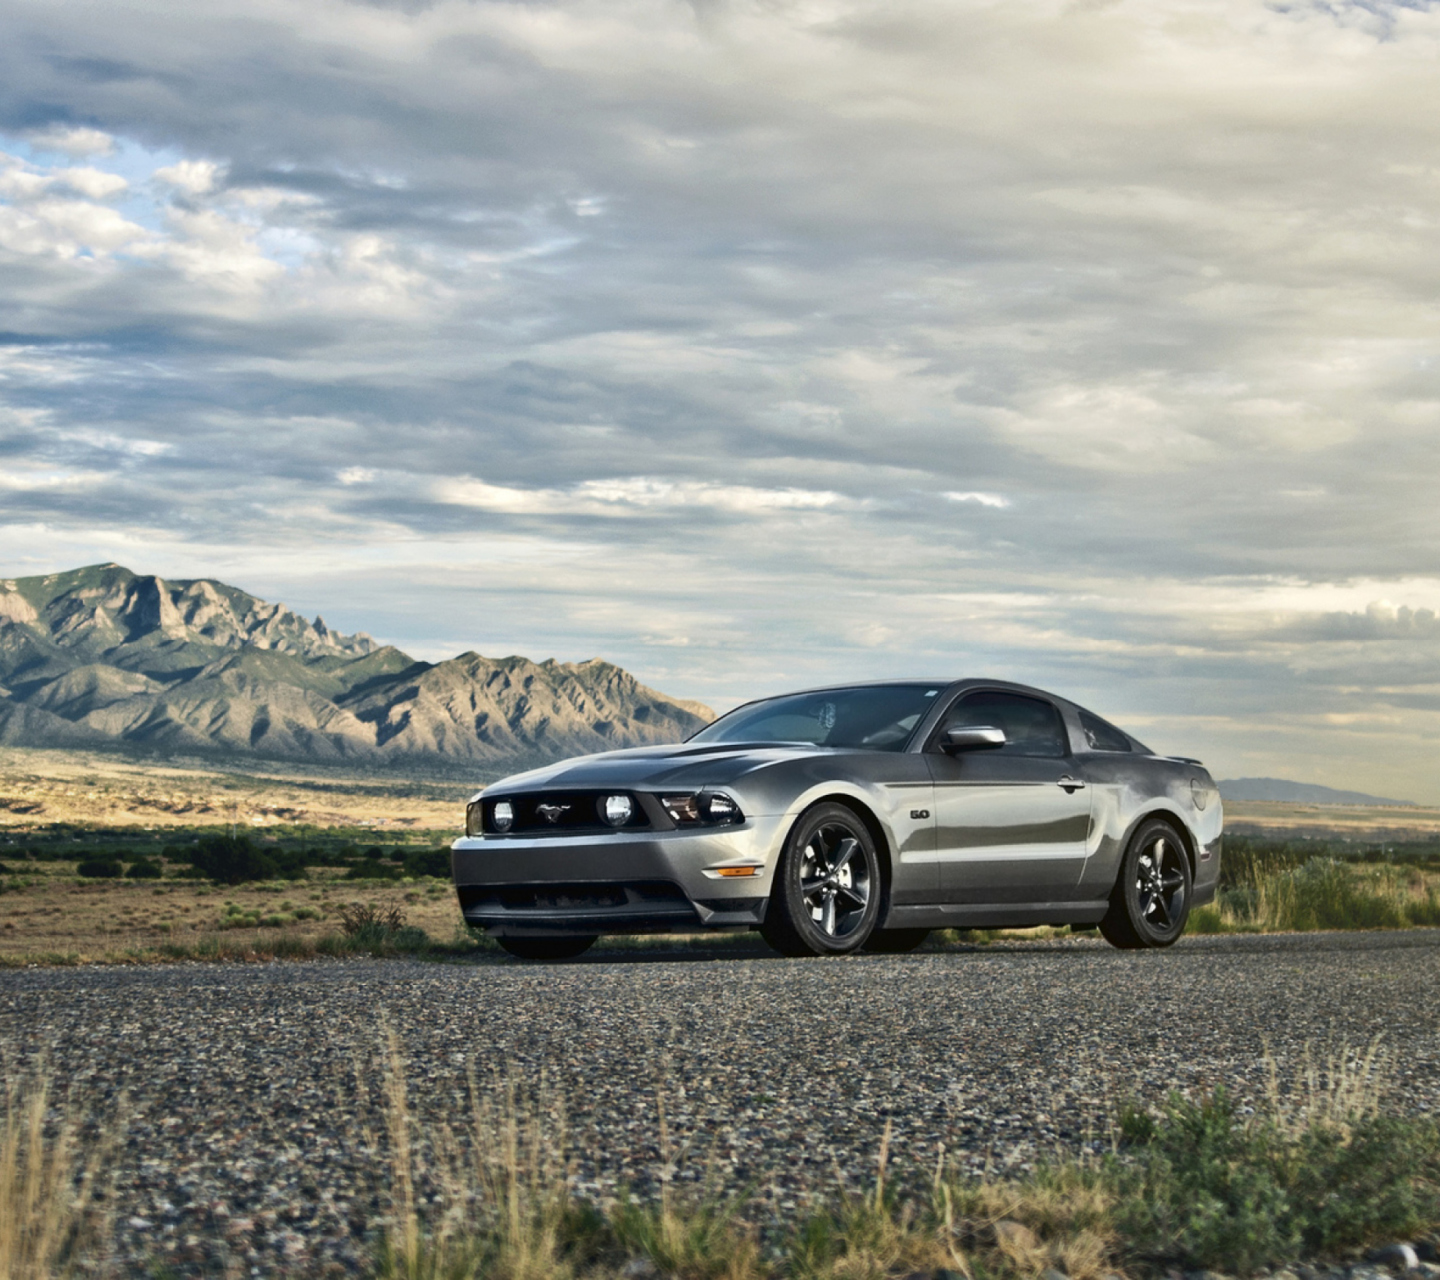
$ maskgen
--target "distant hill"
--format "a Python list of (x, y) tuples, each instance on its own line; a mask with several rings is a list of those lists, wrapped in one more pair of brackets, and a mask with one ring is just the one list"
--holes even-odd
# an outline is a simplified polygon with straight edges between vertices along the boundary
[(0, 744), (39, 747), (123, 746), (170, 752), (225, 752), (317, 761), (436, 760), (514, 763), (682, 739), (715, 717), (709, 708), (646, 688), (627, 672), (598, 658), (573, 665), (466, 653), (435, 665), (415, 659), (362, 633), (349, 636), (214, 580), (166, 581), (109, 563), (58, 574), (0, 581)]
[(1367, 794), (1272, 778), (1243, 778), (1232, 780), (1223, 780), (1218, 783), (1223, 801), (1264, 801), (1290, 803), (1416, 807), (1412, 801), (1381, 798)]

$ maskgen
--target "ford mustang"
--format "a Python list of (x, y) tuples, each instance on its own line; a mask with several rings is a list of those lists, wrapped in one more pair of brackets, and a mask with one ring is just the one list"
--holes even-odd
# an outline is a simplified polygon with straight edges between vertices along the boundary
[(452, 845), (453, 875), (464, 917), (522, 959), (562, 959), (579, 955), (603, 933), (754, 930), (790, 957), (909, 951), (933, 929), (1094, 925), (1117, 948), (1164, 948), (1182, 935), (1190, 908), (1214, 899), (1221, 855), (1223, 807), (1211, 775), (1193, 759), (1157, 755), (1131, 735), (1062, 697), (1004, 681), (967, 679), (856, 684), (766, 698), (732, 710), (681, 744), (593, 754), (517, 775), (487, 787), (467, 805), (466, 835)]

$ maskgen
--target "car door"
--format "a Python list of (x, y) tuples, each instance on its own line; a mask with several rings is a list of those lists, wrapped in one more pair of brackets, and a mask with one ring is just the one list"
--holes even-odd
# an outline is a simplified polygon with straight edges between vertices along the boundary
[(1080, 767), (1070, 753), (1068, 737), (1059, 710), (1046, 699), (999, 690), (977, 690), (961, 695), (941, 722), (936, 740), (950, 727), (985, 726), (1003, 729), (1007, 738), (1004, 747), (947, 753), (934, 744), (925, 752), (934, 783), (936, 843), (942, 898), (947, 903), (1036, 903), (1074, 900), (1085, 863), (1090, 815), (1090, 793)]

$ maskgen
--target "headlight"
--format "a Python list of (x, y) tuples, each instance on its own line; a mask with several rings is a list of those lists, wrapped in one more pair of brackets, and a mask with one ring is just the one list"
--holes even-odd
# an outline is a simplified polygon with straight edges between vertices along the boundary
[(601, 815), (607, 824), (614, 827), (622, 826), (631, 821), (635, 811), (634, 802), (630, 796), (618, 794), (605, 796), (599, 802)]
[(672, 820), (681, 826), (708, 825), (731, 825), (745, 821), (735, 801), (724, 795), (709, 793), (693, 793), (684, 795), (661, 796), (661, 803)]
[(496, 830), (500, 832), (507, 832), (514, 825), (514, 810), (510, 801), (496, 801), (491, 812), (492, 822)]
[(483, 818), (483, 804), (479, 801), (473, 801), (467, 804), (465, 826), (466, 837), (482, 835), (484, 829)]

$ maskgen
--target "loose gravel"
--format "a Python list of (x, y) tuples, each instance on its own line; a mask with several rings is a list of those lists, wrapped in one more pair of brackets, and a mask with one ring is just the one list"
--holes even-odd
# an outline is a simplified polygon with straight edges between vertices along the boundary
[(423, 1125), (466, 1123), (471, 1068), (487, 1091), (545, 1092), (563, 1101), (576, 1189), (603, 1201), (624, 1186), (650, 1195), (664, 1176), (745, 1189), (779, 1218), (814, 1194), (868, 1183), (888, 1123), (892, 1168), (902, 1177), (933, 1169), (942, 1147), (952, 1167), (1015, 1171), (1047, 1153), (1101, 1143), (1118, 1103), (1224, 1084), (1252, 1102), (1263, 1098), (1272, 1063), (1282, 1080), (1342, 1049), (1363, 1050), (1381, 1035), (1389, 1055), (1390, 1106), (1417, 1113), (1440, 1107), (1440, 930), (1389, 933), (1185, 939), (1169, 952), (1126, 954), (1087, 939), (837, 961), (790, 961), (755, 952), (597, 952), (574, 964), (369, 962), (21, 970), (0, 974), (0, 1042), (11, 1070), (42, 1060), (95, 1109), (125, 1108), (115, 1217), (120, 1247), (138, 1274), (162, 1260), (182, 1273), (295, 1274), (361, 1266), (387, 1210), (379, 1070), (384, 1027), (394, 1028), (407, 1063), (409, 1094)]

